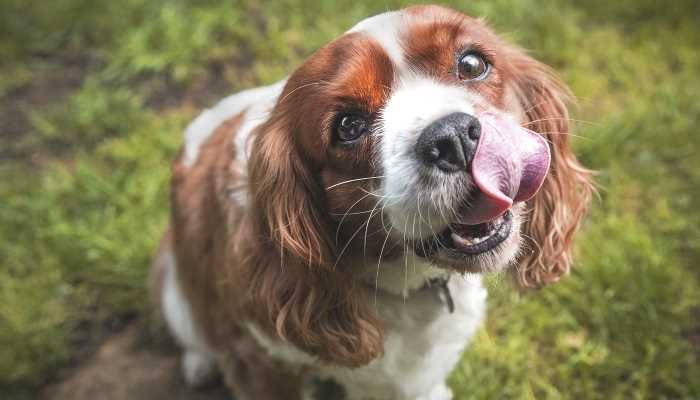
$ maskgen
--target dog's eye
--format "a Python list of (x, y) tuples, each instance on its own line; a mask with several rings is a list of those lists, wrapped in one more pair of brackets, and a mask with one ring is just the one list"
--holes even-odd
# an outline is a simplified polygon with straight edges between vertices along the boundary
[(339, 118), (336, 129), (336, 135), (339, 141), (344, 142), (351, 142), (356, 140), (366, 133), (368, 130), (368, 124), (366, 119), (361, 116), (354, 114), (345, 114)]
[(470, 81), (484, 79), (488, 74), (490, 70), (490, 67), (487, 61), (480, 55), (476, 53), (470, 52), (461, 56), (458, 61), (458, 76), (460, 80), (466, 81)]

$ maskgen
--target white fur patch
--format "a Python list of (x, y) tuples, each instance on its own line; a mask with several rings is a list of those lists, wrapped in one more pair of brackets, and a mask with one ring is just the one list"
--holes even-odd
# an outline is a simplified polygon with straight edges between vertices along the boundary
[(253, 323), (245, 323), (252, 337), (257, 341), (259, 345), (266, 349), (271, 356), (276, 359), (285, 361), (294, 366), (302, 367), (305, 365), (311, 365), (316, 362), (316, 358), (298, 349), (289, 343), (278, 340), (272, 339), (262, 331)]
[(180, 290), (175, 265), (175, 258), (171, 252), (163, 255), (167, 264), (161, 298), (162, 309), (163, 315), (171, 333), (184, 350), (182, 361), (183, 374), (188, 385), (195, 387), (201, 386), (212, 380), (216, 372), (216, 359), (197, 327), (193, 318), (190, 305)]
[(383, 48), (393, 63), (397, 66), (401, 66), (404, 62), (404, 52), (399, 40), (401, 34), (400, 29), (404, 17), (401, 12), (395, 11), (381, 14), (368, 18), (360, 22), (350, 29), (347, 33), (361, 32), (366, 33), (378, 42)]
[(175, 260), (172, 252), (164, 255), (168, 266), (166, 271), (162, 293), (162, 302), (163, 314), (167, 323), (176, 339), (182, 346), (192, 350), (208, 351), (208, 347), (197, 329), (193, 320), (189, 303), (182, 294), (179, 286), (175, 264)]
[(415, 154), (415, 148), (418, 138), (425, 127), (436, 120), (454, 112), (473, 114), (478, 97), (469, 93), (462, 87), (446, 85), (431, 79), (408, 74), (401, 78), (388, 100), (380, 115), (381, 142), (378, 149), (384, 171), (385, 178), (382, 183), (381, 192), (388, 200), (385, 210), (392, 224), (398, 232), (410, 238), (426, 237), (443, 229), (447, 223), (444, 211), (436, 209), (435, 204), (449, 204), (450, 200), (439, 197), (455, 192), (455, 187), (449, 187), (448, 178), (435, 179), (443, 182), (447, 185), (443, 190), (436, 188), (428, 188), (421, 184), (420, 163)]
[(450, 274), (447, 270), (438, 268), (429, 263), (423, 258), (416, 256), (411, 248), (405, 248), (407, 254), (403, 257), (394, 258), (388, 261), (383, 261), (378, 265), (374, 265), (368, 264), (362, 278), (367, 285), (382, 291), (387, 292), (400, 297), (407, 298), (412, 291), (422, 288), (430, 279), (445, 278)]
[(441, 400), (451, 398), (451, 394), (446, 390), (445, 381), (455, 366), (468, 342), (482, 322), (485, 311), (486, 292), (478, 276), (453, 276), (448, 283), (455, 305), (454, 313), (449, 313), (444, 305), (436, 300), (433, 291), (416, 291), (407, 299), (386, 295), (379, 297), (377, 307), (387, 326), (384, 357), (374, 361), (365, 367), (352, 370), (345, 368), (330, 368), (326, 374), (340, 382), (346, 387), (350, 399), (412, 399)]
[[(345, 389), (348, 400), (448, 400), (453, 397), (445, 381), (457, 363), (468, 342), (481, 324), (485, 313), (486, 290), (482, 287), (480, 276), (453, 276), (448, 284), (455, 306), (454, 313), (449, 313), (444, 305), (435, 299), (435, 293), (429, 290), (414, 291), (407, 299), (380, 291), (376, 306), (386, 325), (385, 355), (363, 367), (353, 369), (336, 366), (315, 364), (314, 374), (323, 379), (333, 379)], [(273, 356), (298, 365), (313, 365), (314, 358), (298, 350), (291, 344), (270, 338), (252, 326), (251, 331), (259, 344)]]
[(182, 371), (187, 385), (194, 388), (203, 387), (213, 382), (217, 376), (217, 366), (215, 357), (210, 354), (186, 349), (182, 359)]
[(281, 92), (286, 81), (282, 80), (272, 85), (261, 87), (240, 92), (225, 98), (211, 108), (203, 111), (200, 115), (189, 124), (185, 131), (185, 142), (183, 164), (188, 167), (196, 162), (201, 146), (220, 125), (228, 119), (240, 113), (250, 107), (241, 128), (236, 137), (236, 144), (239, 145), (239, 139), (242, 146), (235, 146), (242, 149), (241, 155), (245, 155), (245, 146), (247, 135), (253, 127), (266, 119), (266, 115), (272, 107)]
[(250, 106), (235, 138), (236, 159), (245, 163), (248, 158), (250, 141), (248, 139), (252, 130), (263, 122), (267, 120), (270, 112), (276, 103), (286, 83), (286, 78), (272, 85), (260, 88), (261, 91), (257, 93), (258, 97)]

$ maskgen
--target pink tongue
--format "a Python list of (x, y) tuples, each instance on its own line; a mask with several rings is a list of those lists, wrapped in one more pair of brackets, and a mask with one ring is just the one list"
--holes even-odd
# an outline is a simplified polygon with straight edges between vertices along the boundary
[(479, 116), (482, 128), (478, 146), (471, 165), (473, 178), (480, 191), (473, 202), (469, 212), (462, 222), (468, 224), (476, 224), (490, 221), (500, 216), (511, 207), (513, 203), (527, 200), (534, 196), (542, 184), (549, 168), (550, 160), (549, 146), (543, 137), (509, 120), (497, 117), (489, 112)]

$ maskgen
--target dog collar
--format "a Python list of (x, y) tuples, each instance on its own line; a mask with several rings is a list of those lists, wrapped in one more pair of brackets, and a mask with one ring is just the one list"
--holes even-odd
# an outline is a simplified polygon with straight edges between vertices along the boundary
[(432, 291), (437, 302), (444, 305), (450, 313), (454, 313), (454, 302), (449, 289), (448, 285), (449, 277), (444, 278), (435, 278), (428, 281), (422, 290), (428, 290)]

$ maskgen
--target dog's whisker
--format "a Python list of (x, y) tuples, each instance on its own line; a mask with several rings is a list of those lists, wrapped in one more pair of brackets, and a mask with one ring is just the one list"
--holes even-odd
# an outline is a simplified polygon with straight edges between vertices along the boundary
[(359, 203), (363, 200), (369, 196), (369, 194), (367, 194), (360, 198), (347, 209), (346, 212), (340, 220), (337, 227), (335, 235), (335, 241), (336, 245), (338, 243), (338, 239), (341, 227), (344, 221), (348, 214), (347, 213)]
[(534, 125), (540, 122), (555, 121), (565, 121), (577, 123), (588, 124), (594, 126), (600, 126), (601, 124), (591, 121), (560, 117), (550, 117), (546, 118), (541, 118), (529, 121), (520, 126), (527, 127), (531, 125)]
[(329, 213), (329, 215), (336, 216), (340, 216), (345, 215), (349, 216), (356, 215), (360, 215), (369, 213), (373, 210), (369, 209), (371, 210), (366, 210), (349, 213)]
[(377, 264), (375, 279), (374, 302), (376, 307), (377, 299), (377, 295), (379, 283), (380, 266), (384, 251), (389, 238), (391, 233), (392, 227), (386, 232), (386, 236), (383, 242), (378, 259)]
[(319, 86), (326, 86), (331, 84), (331, 83), (327, 81), (319, 80), (320, 81), (312, 82), (308, 83), (297, 87), (292, 90), (283, 97), (279, 102), (279, 103), (283, 103), (285, 100), (298, 91), (305, 88), (318, 85)]
[[(406, 291), (407, 286), (408, 266), (408, 253), (407, 249), (408, 245), (406, 237), (408, 222), (409, 218), (406, 218), (403, 233), (403, 244), (404, 266), (404, 277), (405, 275), (404, 284), (404, 294)], [(404, 301), (405, 303), (405, 297), (407, 296), (403, 296)]]
[(358, 229), (354, 231), (354, 232), (346, 242), (343, 248), (337, 257), (333, 267), (335, 269), (340, 261), (345, 252), (359, 232), (361, 232), (364, 225), (363, 223)]
[(591, 140), (591, 138), (580, 135), (574, 134), (569, 132), (549, 131), (544, 131), (540, 132), (536, 132), (543, 135), (561, 135), (574, 137), (586, 140)]
[(384, 175), (379, 175), (381, 176), (376, 176), (359, 178), (351, 179), (334, 184), (326, 188), (326, 190), (331, 190), (345, 184), (361, 181), (384, 178)]
[(368, 191), (363, 188), (360, 188), (360, 190), (369, 195), (382, 199), (390, 198), (394, 198), (401, 197), (401, 195), (392, 195), (394, 196), (388, 195), (381, 195)]
[[(425, 241), (423, 240), (422, 233), (419, 228), (419, 238), (423, 254), (427, 254), (425, 247)], [(418, 213), (420, 220), (421, 223), (426, 222), (423, 218), (421, 211), (420, 202), (420, 197), (418, 200)]]
[(377, 202), (377, 203), (372, 210), (372, 211), (367, 219), (365, 226), (364, 238), (363, 243), (363, 260), (366, 260), (366, 247), (367, 243), (368, 229), (370, 222), (371, 219), (373, 215), (374, 210), (381, 204), (381, 202)]

